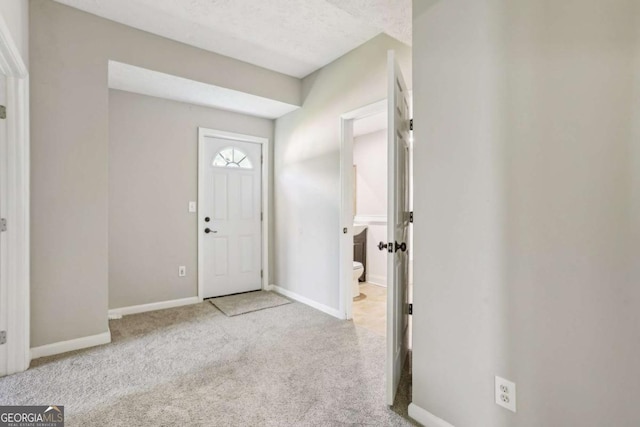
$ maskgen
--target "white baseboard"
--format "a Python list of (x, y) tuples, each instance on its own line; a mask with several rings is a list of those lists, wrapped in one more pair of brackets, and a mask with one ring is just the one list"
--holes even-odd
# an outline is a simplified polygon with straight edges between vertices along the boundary
[(417, 421), (426, 427), (454, 427), (453, 425), (445, 421), (413, 403), (411, 403), (408, 408), (408, 413), (411, 418)]
[(316, 302), (312, 300), (293, 292), (275, 285), (271, 285), (271, 290), (272, 290), (296, 301), (300, 302), (309, 306), (332, 316), (340, 319), (344, 319), (344, 316), (340, 312), (340, 311), (325, 305)]
[(30, 349), (31, 359), (35, 359), (39, 358), (68, 352), (110, 343), (111, 341), (110, 329), (108, 331), (100, 334), (64, 341), (54, 343), (32, 348)]
[(375, 275), (367, 274), (366, 282), (375, 285), (383, 287), (387, 287), (387, 283), (386, 285), (387, 280), (386, 276), (379, 276)]
[(146, 304), (132, 306), (113, 309), (108, 310), (108, 317), (115, 317), (141, 313), (171, 308), (200, 303), (201, 301), (198, 297), (190, 297), (186, 298)]

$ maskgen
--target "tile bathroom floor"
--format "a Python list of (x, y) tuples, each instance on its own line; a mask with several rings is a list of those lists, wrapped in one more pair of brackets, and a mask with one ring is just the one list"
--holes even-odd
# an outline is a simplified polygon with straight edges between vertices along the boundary
[(360, 296), (354, 299), (353, 304), (353, 321), (356, 325), (367, 329), (379, 335), (386, 336), (386, 307), (387, 297), (386, 299), (387, 288), (365, 282), (360, 283)]

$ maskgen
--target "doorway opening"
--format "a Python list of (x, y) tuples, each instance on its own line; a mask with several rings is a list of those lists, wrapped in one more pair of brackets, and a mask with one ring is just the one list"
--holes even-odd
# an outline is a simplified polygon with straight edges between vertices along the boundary
[(198, 175), (198, 261), (198, 296), (200, 300), (204, 299), (259, 290), (268, 290), (268, 160), (268, 139), (264, 138), (209, 129), (199, 128)]
[[(387, 387), (386, 394), (388, 405), (393, 405), (402, 373), (410, 349), (411, 279), (411, 239), (413, 215), (411, 205), (412, 171), (411, 102), (410, 95), (393, 51), (388, 52), (388, 98), (341, 115), (341, 219), (340, 242), (340, 309), (346, 319), (353, 319), (356, 324), (365, 321), (371, 329), (382, 322), (387, 346), (385, 367)], [(385, 303), (386, 311), (376, 311), (376, 304), (361, 304), (363, 291), (373, 295), (377, 289), (358, 283), (361, 278), (376, 281), (372, 271), (378, 272), (378, 282), (381, 271), (386, 274), (386, 291), (377, 298)], [(382, 153), (386, 148), (386, 171), (382, 169), (379, 151), (370, 147), (382, 146)], [(383, 134), (371, 136), (368, 148), (364, 137), (368, 126)], [(387, 121), (386, 133), (380, 125), (380, 116)], [(369, 243), (371, 237), (381, 239)], [(364, 259), (364, 263), (356, 261), (357, 257)], [(365, 184), (372, 188), (362, 188)], [(366, 247), (366, 255), (361, 254)]]
[[(372, 237), (367, 222), (373, 222), (384, 223), (386, 229), (386, 212), (387, 194), (376, 188), (376, 197), (383, 200), (385, 206), (376, 212), (384, 212), (376, 218), (361, 211), (358, 217), (358, 192), (363, 193), (363, 188), (358, 189), (357, 173), (362, 171), (355, 162), (355, 156), (354, 149), (357, 138), (365, 135), (366, 126), (378, 127), (377, 131), (383, 131), (387, 128), (387, 124), (381, 124), (381, 120), (387, 121), (387, 100), (385, 99), (344, 114), (341, 118), (341, 223), (344, 227), (341, 231), (340, 264), (340, 281), (341, 299), (340, 310), (348, 320), (353, 319), (353, 300), (356, 293), (354, 283), (354, 262), (361, 262), (364, 268), (357, 280), (370, 278), (372, 266), (371, 258), (369, 252), (369, 241)], [(365, 247), (360, 241), (364, 240), (365, 235), (367, 241)], [(387, 173), (386, 165), (382, 174)], [(386, 148), (387, 141), (385, 135), (384, 142)]]
[(378, 247), (379, 242), (387, 240), (387, 186), (388, 180), (387, 149), (388, 123), (386, 105), (381, 112), (353, 120), (353, 191), (354, 209), (353, 232), (354, 238), (353, 257), (353, 280), (352, 319), (355, 324), (370, 330), (382, 336), (386, 336), (387, 284), (387, 250), (381, 251)]

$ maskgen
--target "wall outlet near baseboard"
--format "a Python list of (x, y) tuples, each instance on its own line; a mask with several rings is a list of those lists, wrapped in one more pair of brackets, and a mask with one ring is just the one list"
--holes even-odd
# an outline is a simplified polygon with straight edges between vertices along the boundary
[(503, 378), (496, 376), (495, 379), (495, 400), (498, 405), (510, 410), (515, 413), (516, 411), (516, 384)]
[(179, 277), (185, 277), (186, 275), (186, 266), (179, 266), (179, 274), (178, 272)]

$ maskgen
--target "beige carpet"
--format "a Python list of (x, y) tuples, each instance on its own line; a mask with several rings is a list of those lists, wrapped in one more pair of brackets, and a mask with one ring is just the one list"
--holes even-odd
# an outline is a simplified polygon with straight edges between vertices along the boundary
[(394, 409), (389, 409), (384, 403), (384, 338), (348, 322), (336, 319), (297, 302), (236, 317), (226, 317), (207, 302), (196, 305), (130, 316), (110, 322), (113, 342), (108, 345), (33, 361), (31, 370), (0, 379), (0, 404), (65, 404), (66, 426), (341, 426), (346, 425), (397, 426), (412, 425), (406, 418), (410, 380), (405, 379)]
[(256, 291), (239, 294), (209, 299), (208, 301), (215, 306), (221, 311), (228, 316), (235, 316), (252, 312), (269, 308), (277, 307), (283, 305), (291, 303), (291, 301), (273, 292), (265, 291)]

